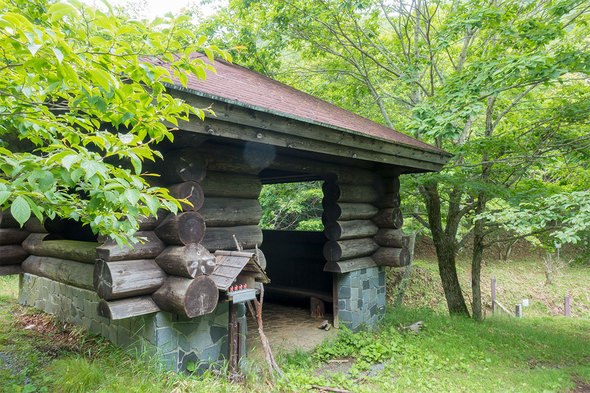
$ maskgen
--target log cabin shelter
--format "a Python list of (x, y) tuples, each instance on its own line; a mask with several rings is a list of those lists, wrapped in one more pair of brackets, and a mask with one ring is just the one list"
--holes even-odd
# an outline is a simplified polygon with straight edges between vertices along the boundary
[[(198, 108), (211, 108), (215, 113), (180, 123), (173, 142), (159, 146), (164, 158), (150, 170), (161, 174), (157, 181), (177, 197), (187, 199), (182, 212), (143, 219), (138, 234), (145, 242), (133, 248), (69, 236), (68, 226), (29, 222), (22, 231), (6, 213), (0, 225), (3, 232), (19, 233), (1, 244), (0, 273), (21, 273), (19, 302), (53, 313), (67, 321), (80, 325), (118, 344), (156, 351), (172, 370), (185, 370), (190, 363), (202, 369), (221, 360), (245, 353), (245, 304), (228, 296), (228, 278), (253, 290), (263, 281), (267, 300), (304, 303), (315, 316), (331, 315), (333, 324), (356, 330), (377, 325), (385, 312), (385, 269), (409, 264), (408, 239), (401, 230), (403, 219), (400, 209), (399, 175), (437, 171), (450, 159), (451, 154), (240, 66), (216, 60), (216, 74), (209, 73), (205, 82), (190, 76), (186, 88), (179, 81), (167, 85), (168, 92)], [(259, 226), (262, 213), (259, 197), (262, 185), (314, 180), (323, 181), (323, 232), (262, 230)], [(222, 268), (234, 272), (224, 279), (218, 279)], [(236, 327), (241, 334), (228, 338)], [(166, 67), (166, 62), (153, 60), (154, 64)], [(232, 257), (222, 252), (239, 252)]]

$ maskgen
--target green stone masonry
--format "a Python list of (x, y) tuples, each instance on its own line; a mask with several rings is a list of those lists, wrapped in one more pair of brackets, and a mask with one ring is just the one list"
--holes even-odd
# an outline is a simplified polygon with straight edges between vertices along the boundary
[[(190, 319), (166, 312), (160, 312), (144, 316), (115, 321), (99, 316), (97, 312), (98, 297), (95, 292), (74, 287), (45, 278), (23, 273), (20, 280), (19, 304), (31, 306), (58, 317), (60, 320), (81, 326), (93, 333), (105, 337), (116, 345), (142, 353), (146, 351), (160, 359), (164, 367), (173, 371), (185, 371), (194, 367), (199, 373), (222, 362), (227, 357), (227, 335), (229, 308), (227, 303), (220, 303), (213, 313)], [(246, 329), (245, 308), (242, 304), (238, 309), (238, 315), (242, 328), (242, 353), (246, 354)]]

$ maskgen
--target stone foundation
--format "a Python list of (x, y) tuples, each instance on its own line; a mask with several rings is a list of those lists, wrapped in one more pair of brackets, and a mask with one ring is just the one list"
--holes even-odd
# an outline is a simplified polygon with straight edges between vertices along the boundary
[(383, 267), (373, 267), (342, 274), (337, 274), (338, 306), (338, 311), (339, 323), (348, 328), (354, 331), (358, 331), (363, 326), (370, 328), (377, 326), (381, 321), (384, 316), (386, 300), (385, 285), (385, 271)]
[[(95, 292), (74, 287), (45, 278), (23, 273), (20, 280), (19, 304), (28, 305), (57, 316), (60, 320), (84, 327), (91, 332), (104, 337), (119, 346), (142, 353), (146, 351), (160, 358), (164, 367), (174, 371), (185, 371), (190, 363), (199, 373), (224, 360), (227, 355), (227, 335), (229, 308), (227, 303), (220, 303), (212, 314), (190, 319), (166, 312), (159, 312), (154, 314), (115, 321), (97, 315), (97, 306), (99, 299)], [(242, 328), (242, 353), (246, 354), (246, 329), (245, 306), (241, 304), (238, 308), (238, 315)]]

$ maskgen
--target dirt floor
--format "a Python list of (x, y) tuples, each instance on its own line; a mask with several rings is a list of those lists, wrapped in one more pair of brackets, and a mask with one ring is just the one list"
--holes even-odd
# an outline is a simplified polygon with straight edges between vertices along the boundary
[[(326, 339), (336, 335), (336, 330), (332, 328), (328, 331), (318, 328), (324, 320), (328, 320), (331, 326), (333, 320), (332, 315), (326, 314), (325, 318), (312, 318), (308, 309), (269, 303), (265, 302), (263, 308), (263, 326), (264, 332), (268, 339), (272, 350), (275, 355), (284, 352), (292, 352), (297, 349), (305, 351), (310, 351)], [(248, 312), (248, 330), (247, 339), (249, 350), (248, 357), (252, 359), (264, 359), (257, 323)]]

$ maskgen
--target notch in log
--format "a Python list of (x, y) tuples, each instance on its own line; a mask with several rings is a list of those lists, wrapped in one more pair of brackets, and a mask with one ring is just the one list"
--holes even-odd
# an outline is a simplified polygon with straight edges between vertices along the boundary
[(206, 227), (205, 222), (201, 215), (196, 212), (184, 212), (177, 215), (170, 214), (156, 229), (155, 232), (159, 238), (163, 240), (165, 243), (173, 245), (184, 245), (201, 242), (205, 234)]
[(207, 276), (198, 276), (193, 279), (171, 276), (169, 276), (164, 283), (152, 296), (153, 300), (162, 310), (176, 313), (185, 317), (192, 318), (213, 312), (217, 304), (219, 297), (219, 292), (213, 280)]
[(167, 274), (189, 278), (193, 278), (199, 275), (208, 275), (212, 273), (216, 266), (214, 255), (209, 252), (205, 247), (199, 244), (191, 244), (184, 246), (169, 246), (154, 260)]
[(114, 240), (109, 239), (102, 245), (96, 248), (96, 253), (97, 257), (105, 261), (115, 261), (139, 259), (153, 259), (165, 249), (165, 245), (155, 233), (151, 231), (142, 231), (134, 233), (134, 237), (144, 239), (140, 242), (130, 245), (119, 246)]
[(387, 228), (400, 229), (403, 225), (403, 216), (401, 210), (398, 208), (387, 208), (381, 210), (374, 216), (372, 220), (378, 227), (383, 228)]
[(400, 248), (380, 247), (372, 256), (373, 260), (380, 266), (400, 267), (406, 266), (410, 264), (410, 254), (408, 248)]
[(0, 248), (0, 266), (9, 265), (13, 265), (18, 264), (22, 262), (27, 258), (29, 254), (19, 245), (2, 245)]
[(98, 260), (95, 266), (93, 274), (93, 285), (96, 292), (101, 299), (110, 300), (140, 295), (150, 294), (156, 291), (163, 283), (167, 276), (165, 272), (158, 266), (154, 260), (148, 259), (135, 260), (112, 262), (107, 262), (102, 260)]
[(333, 262), (341, 260), (356, 258), (373, 254), (379, 247), (371, 238), (364, 238), (362, 239), (356, 239), (337, 241), (329, 241), (324, 245), (323, 254), (327, 261)]
[(139, 297), (135, 297), (112, 301), (101, 300), (98, 305), (97, 308), (98, 315), (113, 320), (118, 320), (159, 312), (161, 310), (150, 296), (143, 296)]
[(349, 239), (370, 237), (375, 235), (378, 231), (378, 227), (370, 220), (353, 220), (351, 221), (340, 221), (329, 223), (325, 225), (324, 233), (329, 240), (344, 240)]
[(199, 183), (192, 181), (188, 181), (186, 182), (180, 183), (169, 186), (168, 189), (171, 195), (178, 199), (185, 200), (189, 203), (181, 202), (181, 207), (183, 211), (196, 211), (200, 209), (203, 205), (204, 201), (204, 196), (203, 191)]
[(398, 248), (408, 248), (409, 244), (409, 236), (402, 231), (401, 229), (381, 228), (377, 233), (374, 238), (375, 242), (381, 246), (391, 247)]

